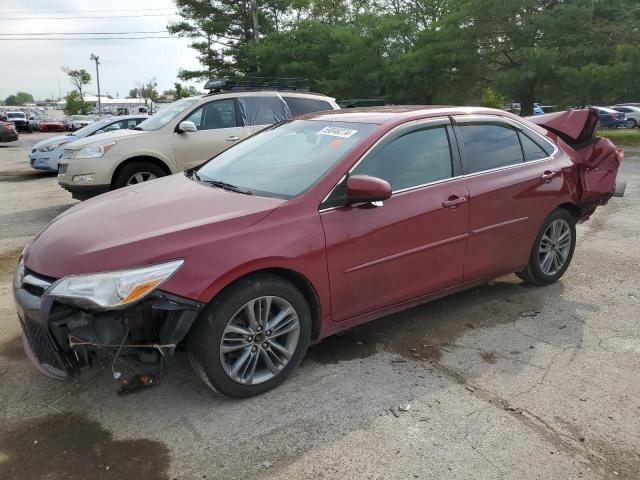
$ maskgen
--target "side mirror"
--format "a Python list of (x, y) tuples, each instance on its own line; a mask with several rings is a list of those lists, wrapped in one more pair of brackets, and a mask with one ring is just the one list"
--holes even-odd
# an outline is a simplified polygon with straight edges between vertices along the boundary
[(183, 133), (196, 132), (197, 128), (194, 122), (190, 121), (182, 121), (178, 126), (178, 133)]
[(105, 133), (105, 131), (106, 130), (100, 129), (95, 132), (93, 133), (97, 135), (98, 134)]
[(391, 197), (392, 192), (390, 184), (385, 180), (376, 177), (365, 175), (353, 175), (347, 178), (347, 200), (349, 205), (366, 203), (370, 203), (380, 207), (382, 201)]

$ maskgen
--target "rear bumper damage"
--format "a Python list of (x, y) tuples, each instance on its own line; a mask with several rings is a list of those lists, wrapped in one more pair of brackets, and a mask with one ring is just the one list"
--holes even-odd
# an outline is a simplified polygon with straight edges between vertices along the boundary
[[(23, 331), (23, 343), (27, 357), (41, 373), (56, 379), (78, 378), (83, 367), (102, 360), (110, 361), (114, 369), (114, 377), (126, 384), (130, 378), (136, 375), (147, 375), (150, 379), (159, 377), (168, 359), (172, 357), (178, 345), (183, 339), (205, 304), (161, 291), (154, 292), (140, 302), (126, 309), (103, 311), (89, 311), (60, 303), (44, 293), (45, 288), (24, 284), (18, 288), (14, 287), (14, 296), (18, 314)], [(131, 359), (137, 367), (132, 369)]]

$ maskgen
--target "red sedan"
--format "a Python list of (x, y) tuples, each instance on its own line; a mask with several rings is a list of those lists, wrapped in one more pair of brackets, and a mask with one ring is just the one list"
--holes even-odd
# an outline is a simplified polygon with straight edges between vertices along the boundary
[(185, 346), (196, 371), (208, 386), (229, 397), (253, 396), (279, 385), (301, 361), (309, 344), (341, 330), (514, 272), (531, 285), (555, 283), (569, 267), (576, 243), (575, 225), (625, 187), (616, 177), (623, 153), (608, 140), (592, 137), (598, 118), (593, 110), (576, 110), (524, 119), (506, 112), (480, 108), (394, 107), (319, 113), (280, 123), (232, 147), (198, 169), (111, 192), (73, 207), (53, 221), (25, 250), (13, 282), (27, 354), (41, 372), (61, 379), (77, 375), (81, 367), (104, 355), (113, 363), (117, 378), (132, 380), (123, 357), (134, 357), (145, 362), (149, 370), (142, 383), (150, 384), (180, 344)]
[(38, 122), (38, 130), (42, 132), (51, 132), (53, 131), (58, 132), (62, 132), (65, 130), (63, 121), (52, 120), (50, 119), (46, 119)]

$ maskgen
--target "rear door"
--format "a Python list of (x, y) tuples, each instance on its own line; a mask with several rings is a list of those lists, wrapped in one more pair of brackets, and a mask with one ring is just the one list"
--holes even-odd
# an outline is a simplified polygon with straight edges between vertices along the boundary
[(462, 167), (467, 180), (470, 197), (469, 234), (464, 277), (465, 281), (494, 276), (499, 273), (514, 271), (526, 264), (536, 235), (544, 219), (558, 204), (559, 193), (563, 186), (562, 170), (564, 166), (555, 146), (539, 135), (523, 126), (498, 117), (486, 116), (472, 116), (456, 120), (455, 130), (462, 157)]
[(237, 115), (235, 99), (231, 98), (212, 101), (202, 105), (188, 115), (183, 121), (191, 121), (196, 125), (197, 131), (184, 133), (173, 132), (175, 157), (178, 169), (183, 170), (198, 166), (234, 144), (245, 137), (245, 131)]
[(461, 282), (467, 233), (468, 208), (466, 180), (460, 177), (459, 160), (455, 149), (451, 148), (452, 133), (448, 120), (426, 122), (406, 128), (402, 127), (388, 135), (351, 170), (350, 174), (365, 174), (388, 180), (392, 187), (393, 195), (380, 206), (365, 205), (345, 207), (340, 198), (344, 181), (337, 186), (321, 207), (320, 213), (325, 233), (333, 320), (341, 321), (407, 301)]

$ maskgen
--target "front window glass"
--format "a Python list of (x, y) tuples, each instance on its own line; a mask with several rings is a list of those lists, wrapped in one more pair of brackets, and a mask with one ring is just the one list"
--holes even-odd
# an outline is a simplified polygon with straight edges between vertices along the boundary
[(138, 125), (135, 129), (148, 131), (160, 129), (180, 114), (186, 109), (193, 105), (198, 99), (189, 98), (187, 99), (183, 99), (173, 103), (164, 108)]
[(452, 177), (452, 167), (450, 150), (448, 138), (445, 128), (439, 127), (410, 132), (375, 150), (369, 155), (354, 169), (353, 174), (362, 174), (381, 178), (389, 182), (394, 191), (421, 185)]
[(235, 108), (235, 102), (231, 99), (225, 100), (215, 101), (205, 104), (192, 113), (186, 120), (191, 121), (196, 125), (197, 130), (207, 130), (229, 128), (237, 127)]
[(523, 163), (523, 153), (515, 130), (508, 126), (489, 124), (465, 124), (458, 126), (465, 153), (465, 173), (474, 173), (520, 163)]
[(280, 124), (257, 134), (223, 152), (198, 170), (197, 175), (203, 181), (216, 181), (234, 185), (255, 194), (283, 198), (290, 198), (300, 194), (310, 187), (376, 128), (376, 125), (356, 123), (296, 120)]

